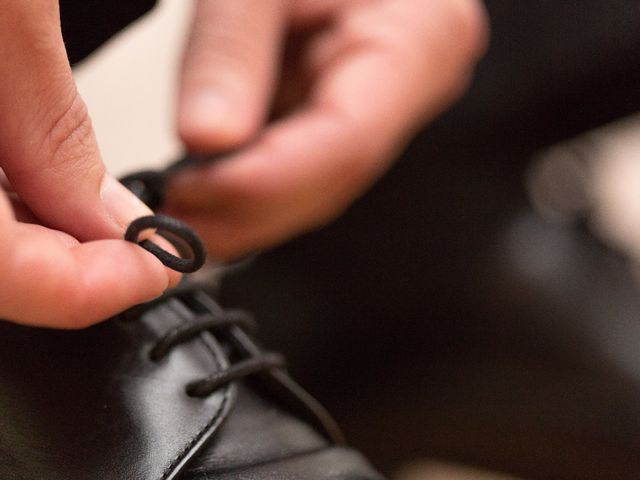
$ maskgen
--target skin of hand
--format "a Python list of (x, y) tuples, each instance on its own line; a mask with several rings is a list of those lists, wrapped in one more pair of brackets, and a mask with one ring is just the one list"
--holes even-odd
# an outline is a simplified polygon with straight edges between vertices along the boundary
[(394, 158), (421, 127), (450, 104), (465, 90), (476, 62), (486, 50), (488, 25), (482, 3), (478, 0), (199, 0), (184, 60), (178, 107), (178, 131), (189, 150), (203, 152), (230, 152), (211, 165), (178, 174), (170, 185), (168, 212), (189, 222), (206, 239), (211, 255), (227, 259), (280, 243), (295, 235), (321, 226), (334, 218), (388, 169)]
[(61, 328), (80, 328), (95, 323), (134, 305), (155, 298), (179, 279), (178, 275), (167, 270), (154, 256), (137, 246), (122, 240), (126, 227), (134, 219), (152, 212), (105, 172), (87, 110), (76, 89), (62, 38), (57, 0), (5, 0), (0, 11), (0, 54), (3, 72), (0, 88), (0, 164), (5, 191), (0, 194), (0, 318), (31, 325)]

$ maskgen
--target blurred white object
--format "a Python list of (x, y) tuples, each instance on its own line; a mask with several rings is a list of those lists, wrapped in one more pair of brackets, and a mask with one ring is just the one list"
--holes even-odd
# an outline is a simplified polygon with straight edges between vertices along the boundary
[(516, 480), (515, 478), (493, 473), (483, 471), (468, 467), (433, 461), (421, 461), (409, 465), (401, 469), (398, 474), (393, 476), (394, 480)]
[(550, 148), (535, 159), (527, 177), (527, 187), (534, 208), (546, 218), (553, 220), (570, 221), (576, 218), (585, 218), (602, 240), (627, 255), (640, 265), (640, 115), (625, 119)]
[(635, 117), (603, 129), (598, 134), (599, 147), (597, 160), (594, 164), (593, 184), (592, 195), (594, 199), (593, 218), (594, 226), (603, 238), (635, 259), (640, 263), (640, 117)]
[(590, 207), (591, 199), (590, 156), (580, 141), (574, 142), (553, 147), (544, 152), (534, 160), (526, 175), (526, 183), (530, 200), (537, 211), (548, 220), (557, 221), (570, 221), (583, 216)]
[(75, 74), (80, 92), (88, 106), (95, 128), (105, 163), (111, 172), (118, 175), (141, 168), (154, 168), (164, 164), (175, 158), (180, 153), (180, 144), (175, 136), (173, 116), (176, 85), (181, 51), (186, 39), (186, 32), (193, 2), (181, 0), (164, 0), (151, 13), (116, 37), (77, 68)]

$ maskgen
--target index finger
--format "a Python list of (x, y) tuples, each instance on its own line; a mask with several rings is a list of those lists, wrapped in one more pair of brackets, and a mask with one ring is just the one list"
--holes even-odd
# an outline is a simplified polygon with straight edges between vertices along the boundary
[(117, 238), (122, 236), (129, 222), (139, 216), (149, 215), (150, 211), (113, 178), (106, 174), (86, 105), (78, 94), (68, 61), (61, 32), (58, 0), (5, 0), (0, 11), (0, 51), (2, 80), (0, 86), (0, 163), (15, 190), (37, 217), (48, 225), (67, 232), (80, 239)]

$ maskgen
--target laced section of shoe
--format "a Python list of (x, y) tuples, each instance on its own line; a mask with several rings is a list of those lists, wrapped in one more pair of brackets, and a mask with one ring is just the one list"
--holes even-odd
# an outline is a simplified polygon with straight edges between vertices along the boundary
[[(166, 266), (182, 273), (192, 273), (200, 269), (206, 262), (206, 251), (202, 241), (195, 231), (186, 224), (172, 217), (161, 215), (152, 215), (138, 218), (130, 224), (125, 234), (125, 240), (136, 243), (157, 257)], [(158, 342), (149, 354), (152, 361), (160, 361), (169, 354), (172, 349), (197, 337), (204, 332), (219, 331), (233, 327), (254, 331), (256, 327), (255, 322), (248, 313), (238, 310), (216, 312), (208, 311), (196, 316), (187, 324), (179, 326), (166, 333)], [(273, 353), (260, 353), (235, 363), (226, 369), (190, 383), (186, 387), (187, 394), (196, 397), (206, 397), (218, 389), (236, 380), (286, 366), (286, 361), (282, 355)], [(132, 174), (122, 178), (121, 182), (150, 207), (156, 209), (164, 202), (167, 177), (176, 170), (206, 161), (206, 157), (194, 156), (187, 156), (162, 171), (145, 171)], [(141, 232), (150, 229), (156, 229), (158, 234), (169, 241), (186, 258), (174, 255), (150, 240), (138, 240)], [(201, 287), (187, 285), (169, 292), (160, 298), (161, 302), (196, 291)], [(138, 315), (156, 305), (156, 301), (137, 307)]]
[[(158, 340), (149, 353), (150, 360), (159, 362), (169, 355), (173, 349), (198, 337), (205, 332), (212, 333), (232, 343), (233, 330), (248, 337), (257, 331), (256, 322), (250, 314), (242, 310), (224, 310), (216, 304), (214, 308), (198, 301), (198, 295), (206, 295), (202, 290), (203, 286), (196, 284), (184, 284), (153, 301), (139, 306), (128, 312), (128, 316), (138, 317), (149, 310), (174, 298), (178, 298), (195, 310), (201, 310), (189, 322), (169, 330)], [(286, 367), (286, 360), (281, 354), (269, 352), (236, 352), (236, 356), (243, 357), (225, 369), (214, 373), (204, 378), (195, 380), (186, 385), (185, 390), (188, 395), (194, 397), (207, 397), (219, 389), (234, 381)]]
[[(207, 376), (193, 381), (185, 386), (186, 394), (193, 397), (207, 397), (219, 389), (235, 381), (251, 377), (262, 381), (263, 386), (277, 396), (291, 410), (304, 417), (335, 443), (343, 443), (344, 439), (338, 426), (323, 406), (290, 378), (285, 369), (286, 362), (283, 356), (277, 353), (263, 351), (251, 338), (257, 326), (250, 314), (240, 310), (223, 310), (206, 291), (206, 287), (193, 281), (183, 281), (180, 285), (153, 301), (137, 306), (122, 314), (126, 319), (138, 318), (146, 312), (174, 299), (181, 300), (194, 314), (189, 321), (168, 331), (158, 340), (149, 353), (151, 360), (158, 362), (164, 359), (176, 348), (206, 333), (210, 333), (230, 347), (230, 366)], [(206, 251), (202, 240), (188, 225), (174, 218), (161, 215), (154, 215), (140, 218), (131, 223), (125, 235), (126, 240), (136, 243), (157, 257), (165, 266), (184, 273), (192, 273), (200, 269), (206, 262)], [(155, 210), (161, 207), (165, 198), (167, 180), (175, 171), (187, 167), (215, 161), (215, 157), (197, 155), (185, 157), (162, 171), (142, 171), (124, 177), (120, 181), (151, 208)], [(176, 256), (149, 240), (139, 241), (140, 232), (148, 229), (154, 229), (174, 246), (181, 256)]]

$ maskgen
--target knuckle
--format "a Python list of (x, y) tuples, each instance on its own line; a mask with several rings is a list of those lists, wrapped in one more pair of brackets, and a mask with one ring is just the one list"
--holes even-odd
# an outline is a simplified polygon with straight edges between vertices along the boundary
[(47, 168), (60, 174), (65, 174), (71, 169), (81, 172), (92, 167), (91, 160), (97, 153), (92, 124), (87, 108), (80, 96), (76, 93), (70, 103), (57, 114), (53, 116), (46, 130), (43, 148), (49, 159)]

